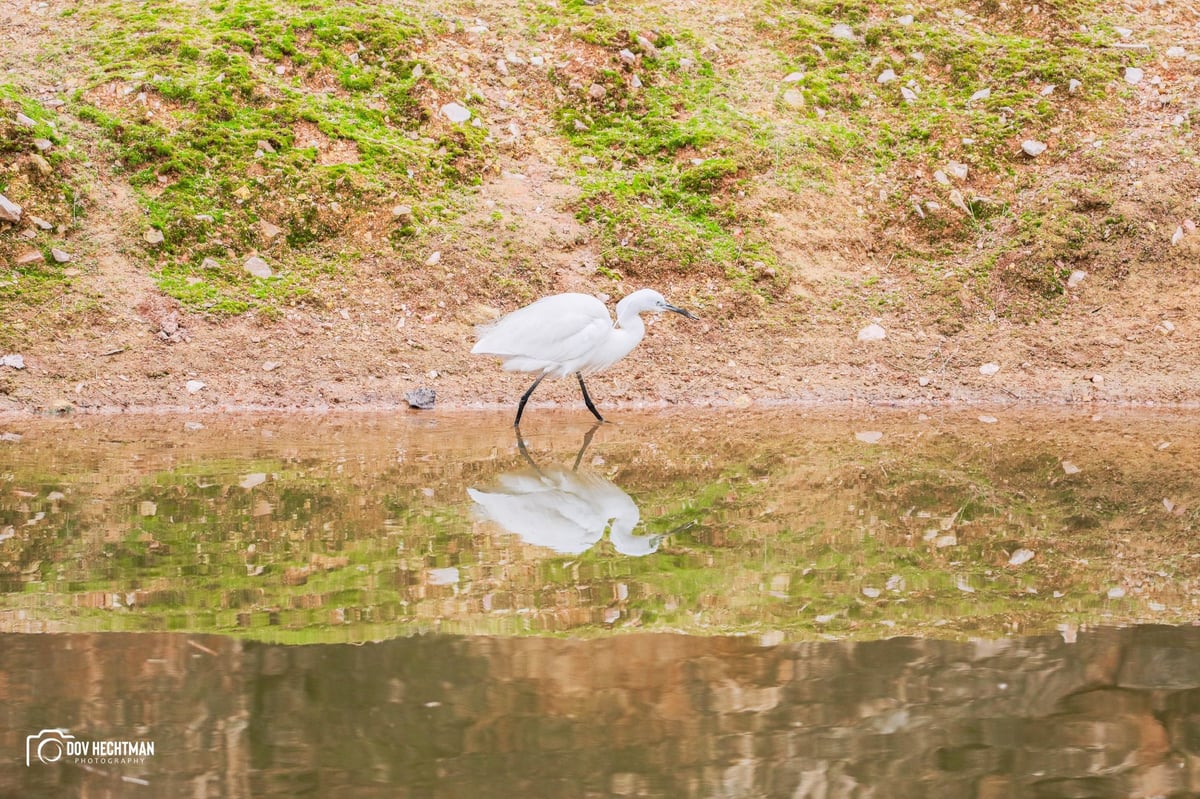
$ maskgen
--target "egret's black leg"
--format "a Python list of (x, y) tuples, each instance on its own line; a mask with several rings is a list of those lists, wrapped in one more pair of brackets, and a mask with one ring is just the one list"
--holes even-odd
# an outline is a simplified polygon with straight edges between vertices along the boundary
[(577, 376), (582, 392), (583, 398), (587, 407), (597, 420), (603, 422), (604, 420), (596, 408), (591, 399), (586, 388), (581, 372), (576, 372)]
[(540, 383), (545, 377), (547, 373), (542, 373), (520, 399), (515, 421), (513, 427), (519, 427), (519, 423), (522, 417), (523, 411), (530, 396)]
[(572, 470), (577, 471), (584, 454), (589, 447), (596, 431), (599, 427), (601, 423), (597, 422), (592, 427), (585, 435), (580, 449), (575, 460)]

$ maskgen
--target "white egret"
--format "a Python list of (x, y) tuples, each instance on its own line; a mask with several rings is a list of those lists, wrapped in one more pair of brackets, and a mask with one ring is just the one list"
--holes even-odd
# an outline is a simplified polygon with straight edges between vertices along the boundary
[(646, 288), (629, 294), (617, 304), (615, 326), (606, 306), (596, 297), (579, 293), (566, 293), (546, 297), (505, 316), (492, 325), (481, 327), (481, 335), (471, 353), (501, 356), (505, 371), (540, 372), (539, 376), (520, 399), (514, 425), (518, 426), (528, 399), (544, 378), (576, 375), (587, 407), (598, 420), (603, 421), (589, 395), (583, 378), (611, 366), (633, 350), (646, 333), (640, 313), (672, 311), (691, 319), (699, 319), (687, 310), (668, 304), (660, 293)]
[(542, 468), (535, 464), (518, 432), (518, 448), (531, 467), (498, 475), (495, 485), (489, 488), (467, 488), (467, 493), (475, 503), (475, 514), (516, 535), (525, 543), (547, 548), (559, 554), (574, 555), (587, 551), (602, 539), (606, 531), (615, 550), (621, 554), (637, 557), (655, 553), (664, 535), (637, 535), (633, 532), (640, 522), (640, 511), (633, 499), (619, 487), (599, 474), (579, 470), (579, 465), (596, 429), (594, 426), (586, 435), (572, 468), (554, 466)]

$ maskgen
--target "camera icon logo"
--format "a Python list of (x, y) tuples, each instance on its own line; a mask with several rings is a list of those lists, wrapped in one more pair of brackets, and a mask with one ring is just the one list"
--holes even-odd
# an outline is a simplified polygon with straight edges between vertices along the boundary
[(45, 764), (51, 764), (59, 761), (67, 752), (67, 741), (76, 738), (64, 729), (53, 728), (51, 729), (44, 729), (35, 735), (27, 735), (26, 740), (26, 765), (30, 766), (35, 760)]

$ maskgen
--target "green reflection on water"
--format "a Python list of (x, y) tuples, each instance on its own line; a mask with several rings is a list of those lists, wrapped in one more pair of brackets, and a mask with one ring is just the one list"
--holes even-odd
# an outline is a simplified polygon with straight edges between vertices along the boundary
[[(297, 642), (381, 639), (425, 631), (592, 636), (634, 628), (718, 634), (775, 631), (786, 637), (880, 637), (913, 632), (951, 636), (1033, 632), (1074, 621), (1190, 620), (1199, 566), (1193, 549), (1200, 468), (1195, 421), (1181, 414), (1115, 414), (1099, 419), (1063, 412), (1002, 412), (996, 424), (980, 423), (975, 412), (928, 416), (916, 411), (630, 414), (593, 432), (573, 418), (548, 418), (529, 430), (527, 458), (504, 419), (463, 415), (202, 417), (203, 429), (188, 429), (180, 416), (7, 421), (0, 431), (22, 435), (0, 445), (0, 631), (193, 630)], [(866, 430), (884, 434), (876, 444), (855, 437)]]

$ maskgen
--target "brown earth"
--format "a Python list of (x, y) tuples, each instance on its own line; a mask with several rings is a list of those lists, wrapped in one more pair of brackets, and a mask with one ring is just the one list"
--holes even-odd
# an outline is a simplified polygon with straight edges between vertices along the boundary
[[(768, 304), (700, 277), (653, 283), (671, 300), (699, 312), (703, 320), (652, 319), (645, 341), (626, 360), (591, 381), (600, 408), (682, 405), (742, 406), (808, 402), (896, 403), (1011, 402), (1200, 405), (1200, 346), (1197, 320), (1200, 235), (1170, 244), (1172, 231), (1200, 214), (1200, 179), (1191, 131), (1172, 122), (1195, 109), (1200, 63), (1195, 57), (1168, 60), (1162, 53), (1173, 43), (1195, 48), (1199, 15), (1194, 7), (1125, 3), (1131, 39), (1154, 47), (1145, 82), (1125, 101), (1119, 128), (1104, 132), (1063, 132), (1081, 156), (1044, 167), (1046, 185), (1101, 185), (1131, 225), (1071, 265), (1089, 273), (1051, 314), (1005, 314), (1006, 285), (998, 278), (983, 292), (989, 303), (963, 290), (960, 316), (947, 326), (943, 306), (928, 304), (921, 281), (892, 257), (914, 235), (906, 227), (881, 221), (869, 195), (878, 190), (853, 182), (853, 170), (830, 192), (748, 199), (769, 204), (772, 239), (793, 277), (782, 297)], [(82, 320), (50, 307), (7, 321), (27, 333), (24, 371), (0, 367), (0, 411), (175, 409), (405, 407), (405, 393), (422, 386), (436, 390), (439, 408), (511, 407), (531, 378), (501, 372), (494, 360), (470, 356), (474, 324), (513, 309), (481, 275), (499, 253), (447, 234), (429, 248), (443, 253), (433, 282), (406, 283), (392, 253), (367, 257), (322, 290), (324, 305), (289, 308), (280, 319), (208, 318), (181, 310), (124, 251), (138, 235), (140, 212), (128, 187), (97, 169), (89, 197), (93, 209), (70, 235), (79, 272), (71, 290), (95, 306)], [(498, 210), (521, 222), (506, 245), (540, 267), (527, 286), (530, 297), (558, 291), (604, 292), (614, 285), (595, 271), (602, 258), (596, 236), (566, 207), (577, 191), (549, 119), (521, 118), (522, 144), (508, 150), (476, 195), (465, 226)], [(68, 68), (38, 58), (70, 38), (69, 22), (54, 13), (69, 3), (0, 2), (0, 66), (23, 82), (54, 92)], [(537, 404), (558, 403), (585, 414), (573, 381), (539, 388)], [(722, 51), (728, 69), (761, 70), (752, 48)], [(860, 343), (857, 332), (874, 321), (888, 331), (884, 342)], [(735, 39), (740, 0), (717, 3), (733, 22), (722, 34)], [(950, 269), (971, 262), (970, 246), (933, 267)], [(1020, 200), (1028, 205), (1056, 201), (1034, 189)], [(893, 301), (873, 307), (863, 297), (883, 290)], [(1068, 205), (1087, 207), (1086, 196), (1068, 196)], [(1001, 367), (992, 377), (980, 373), (985, 362)], [(192, 379), (206, 384), (194, 394), (186, 388)], [(1100, 170), (1089, 149), (1106, 154)]]

